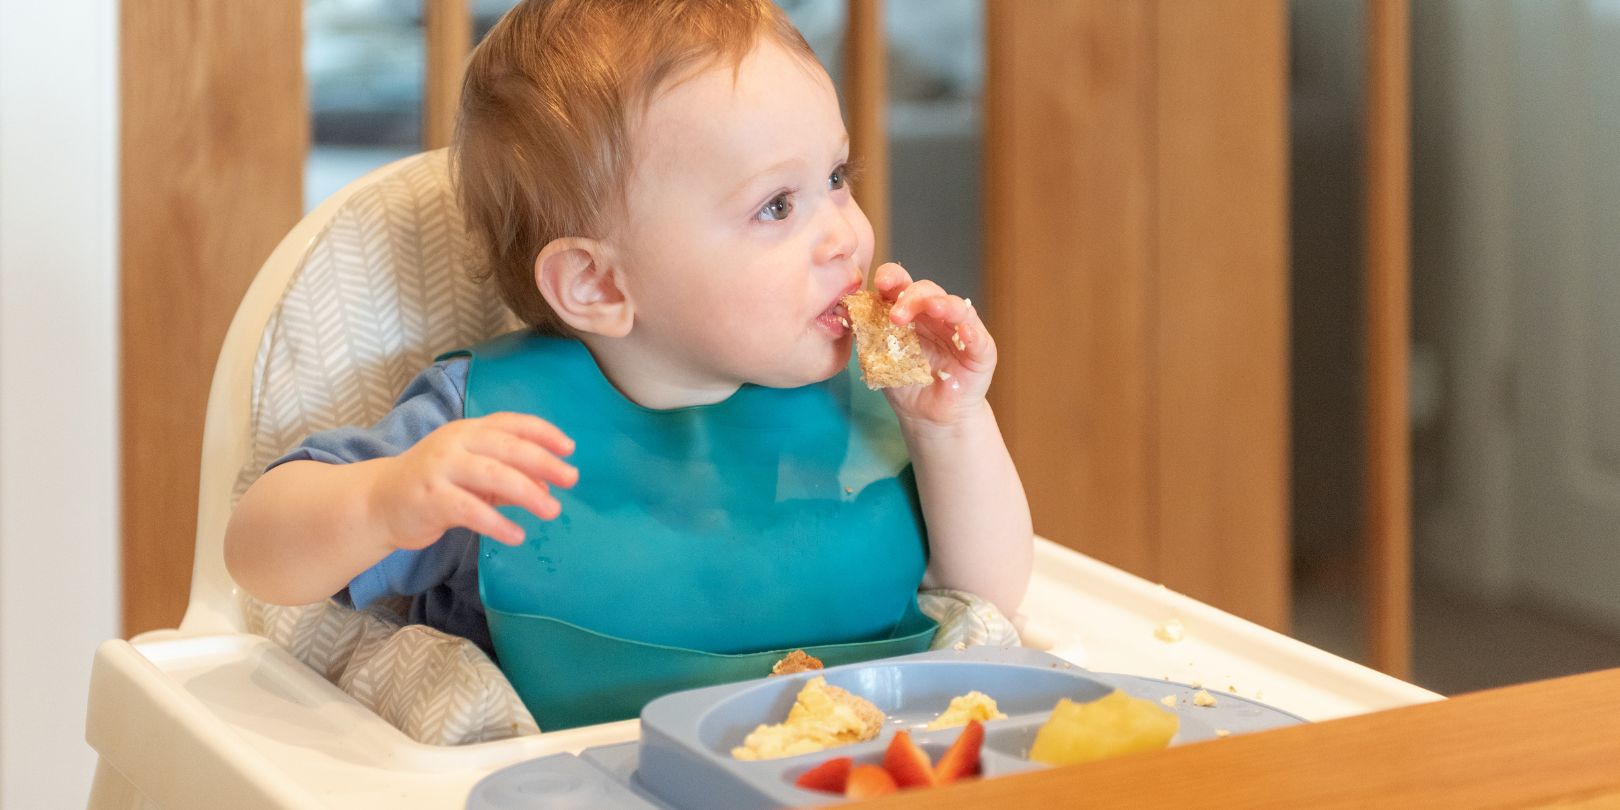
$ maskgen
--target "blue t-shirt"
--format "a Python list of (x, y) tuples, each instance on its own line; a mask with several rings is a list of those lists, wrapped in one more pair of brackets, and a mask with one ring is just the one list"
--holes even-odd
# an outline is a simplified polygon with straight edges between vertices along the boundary
[[(495, 657), (479, 592), (477, 561), (479, 546), (477, 534), (467, 528), (454, 528), (433, 544), (418, 550), (397, 550), (360, 574), (333, 598), (362, 610), (379, 599), (402, 595), (411, 598), (409, 620), (467, 638)], [(371, 428), (343, 427), (311, 435), (295, 449), (273, 462), (266, 470), (289, 461), (310, 460), (331, 463), (348, 463), (398, 455), (444, 424), (463, 417), (469, 359), (457, 357), (430, 365), (406, 386), (390, 412)]]

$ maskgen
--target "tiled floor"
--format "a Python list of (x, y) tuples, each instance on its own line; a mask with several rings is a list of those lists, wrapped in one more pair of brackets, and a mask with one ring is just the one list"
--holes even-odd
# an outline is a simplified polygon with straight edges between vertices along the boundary
[[(1533, 605), (1488, 603), (1440, 586), (1419, 576), (1413, 588), (1413, 680), (1421, 686), (1447, 695), (1606, 668), (1620, 667), (1620, 635), (1574, 621)], [(1295, 576), (1293, 635), (1309, 643), (1351, 659), (1363, 660), (1365, 624), (1362, 603), (1352, 579), (1299, 572)]]

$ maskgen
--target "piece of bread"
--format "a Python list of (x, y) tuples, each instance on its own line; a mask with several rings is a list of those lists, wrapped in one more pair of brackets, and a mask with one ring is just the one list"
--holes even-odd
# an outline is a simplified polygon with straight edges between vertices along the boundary
[(864, 381), (870, 389), (931, 384), (934, 380), (933, 374), (918, 337), (911, 324), (897, 325), (889, 321), (890, 305), (873, 292), (862, 289), (842, 299), (856, 339), (856, 349)]
[(771, 676), (777, 676), (822, 669), (824, 665), (820, 660), (806, 653), (802, 650), (794, 650), (774, 664), (771, 671)]
[(827, 685), (823, 688), (836, 702), (852, 711), (861, 724), (856, 736), (862, 741), (874, 738), (879, 733), (886, 718), (883, 712), (872, 703), (839, 687)]
[(825, 678), (819, 675), (806, 682), (797, 695), (786, 719), (782, 723), (758, 725), (730, 754), (738, 760), (764, 760), (825, 750), (829, 748), (870, 740), (878, 736), (886, 717), (874, 704), (841, 688), (826, 683)]

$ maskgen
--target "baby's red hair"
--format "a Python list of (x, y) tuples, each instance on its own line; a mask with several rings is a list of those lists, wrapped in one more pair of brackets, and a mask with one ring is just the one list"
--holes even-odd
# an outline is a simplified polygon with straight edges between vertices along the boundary
[(773, 42), (814, 62), (815, 54), (772, 0), (525, 0), (507, 13), (473, 52), (466, 72), (452, 150), (452, 163), (458, 199), (472, 235), (484, 251), (483, 275), (493, 279), (504, 301), (524, 322), (546, 333), (562, 334), (568, 331), (535, 287), (533, 263), (545, 244), (564, 236), (601, 236), (607, 212), (621, 200), (629, 173), (629, 113), (643, 109), (665, 84), (720, 64), (736, 68), (761, 40)]

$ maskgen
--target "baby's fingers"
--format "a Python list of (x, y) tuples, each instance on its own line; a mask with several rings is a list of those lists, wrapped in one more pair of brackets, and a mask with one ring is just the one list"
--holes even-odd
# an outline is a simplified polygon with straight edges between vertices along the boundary
[(482, 421), (497, 429), (536, 444), (559, 456), (569, 456), (574, 451), (574, 442), (558, 428), (549, 422), (533, 415), (513, 412), (499, 412), (483, 417)]
[(578, 481), (580, 471), (539, 445), (499, 431), (490, 431), (473, 436), (466, 442), (466, 449), (474, 454), (492, 458), (535, 480), (566, 488), (572, 488)]
[(560, 504), (549, 493), (545, 485), (534, 480), (513, 468), (493, 458), (476, 455), (468, 455), (448, 473), (452, 483), (494, 505), (517, 505), (546, 520), (554, 519), (560, 512)]
[(446, 524), (462, 527), (505, 544), (515, 546), (521, 544), (525, 538), (522, 528), (499, 513), (490, 503), (463, 489), (455, 489), (443, 506), (446, 510)]
[[(890, 320), (898, 325), (908, 323), (923, 315), (941, 318), (945, 314), (956, 310), (952, 303), (961, 304), (961, 299), (948, 294), (935, 282), (923, 280), (912, 284), (903, 291), (890, 310)], [(965, 311), (964, 305), (960, 310)]]
[(992, 356), (993, 344), (988, 333), (976, 318), (970, 318), (958, 323), (925, 319), (917, 321), (918, 331), (960, 358), (975, 360), (987, 359)]
[(903, 290), (912, 283), (912, 279), (908, 272), (898, 263), (890, 262), (879, 266), (873, 273), (873, 285), (885, 300), (893, 301), (896, 297), (898, 290)]

